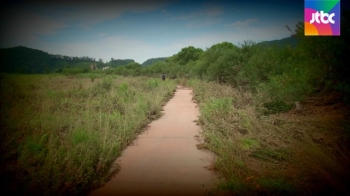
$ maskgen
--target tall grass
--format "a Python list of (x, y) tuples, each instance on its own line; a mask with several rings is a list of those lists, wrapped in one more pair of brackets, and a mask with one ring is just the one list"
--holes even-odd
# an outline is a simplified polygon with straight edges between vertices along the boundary
[(347, 145), (349, 141), (349, 136), (343, 125), (345, 111), (343, 107), (327, 106), (327, 102), (317, 102), (313, 105), (306, 102), (304, 111), (292, 110), (288, 113), (281, 113), (273, 115), (262, 115), (257, 107), (261, 105), (258, 98), (253, 98), (250, 93), (212, 82), (206, 82), (198, 80), (188, 80), (188, 85), (194, 88), (194, 98), (198, 102), (201, 113), (199, 121), (203, 129), (203, 136), (205, 140), (204, 146), (217, 154), (215, 166), (226, 178), (227, 182), (220, 185), (220, 189), (230, 190), (236, 195), (254, 195), (259, 194), (266, 195), (300, 195), (335, 194), (345, 194), (349, 192), (349, 177), (350, 153)]
[(7, 178), (6, 191), (23, 195), (71, 195), (84, 194), (92, 188), (100, 185), (109, 178), (112, 163), (120, 153), (150, 121), (160, 116), (160, 111), (163, 104), (173, 95), (176, 85), (173, 81), (163, 81), (159, 79), (115, 77), (97, 77), (93, 80), (88, 76), (83, 76), (71, 79), (63, 76), (37, 75), (1, 75), (1, 147), (2, 159), (1, 163), (2, 169), (1, 177)]

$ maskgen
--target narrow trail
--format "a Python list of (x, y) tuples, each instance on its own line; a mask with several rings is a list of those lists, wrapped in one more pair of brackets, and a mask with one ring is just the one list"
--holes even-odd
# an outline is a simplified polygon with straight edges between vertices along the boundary
[(207, 151), (197, 149), (196, 144), (200, 143), (194, 137), (202, 130), (194, 121), (198, 119), (199, 111), (192, 99), (192, 90), (181, 87), (178, 87), (174, 97), (164, 106), (164, 115), (160, 118), (150, 123), (148, 129), (137, 137), (133, 144), (124, 150), (122, 154), (117, 160), (121, 167), (120, 172), (102, 187), (94, 190), (90, 193), (90, 196), (110, 195), (116, 195), (120, 196), (129, 195), (136, 195), (140, 196), (149, 195), (179, 195), (183, 196), (190, 195), (205, 195), (208, 191), (215, 187), (215, 182), (218, 182), (218, 175), (212, 171), (206, 170), (214, 162), (214, 155)]

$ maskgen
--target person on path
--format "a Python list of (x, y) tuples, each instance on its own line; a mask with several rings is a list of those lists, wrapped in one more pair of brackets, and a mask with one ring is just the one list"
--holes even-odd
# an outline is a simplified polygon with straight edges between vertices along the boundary
[(163, 72), (162, 76), (162, 80), (165, 81), (165, 74)]

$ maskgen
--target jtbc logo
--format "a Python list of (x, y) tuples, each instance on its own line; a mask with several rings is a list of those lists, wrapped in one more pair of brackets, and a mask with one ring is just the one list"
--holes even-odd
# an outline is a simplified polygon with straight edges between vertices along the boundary
[[(329, 14), (322, 11), (319, 14), (318, 10), (316, 13), (312, 13), (312, 19), (310, 21), (311, 25), (312, 24), (315, 22), (319, 24), (321, 20), (321, 23), (326, 24), (330, 23), (333, 24), (335, 23), (333, 19), (334, 15), (334, 13)], [(325, 17), (327, 18), (325, 21)]]

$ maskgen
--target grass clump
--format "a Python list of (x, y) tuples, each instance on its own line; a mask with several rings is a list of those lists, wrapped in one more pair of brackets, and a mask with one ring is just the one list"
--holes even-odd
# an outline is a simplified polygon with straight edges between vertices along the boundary
[(261, 148), (252, 153), (252, 156), (256, 158), (268, 161), (272, 159), (274, 159), (280, 161), (286, 160), (288, 156), (288, 151), (287, 153), (286, 149), (277, 149), (275, 150), (267, 148)]
[(287, 104), (286, 102), (282, 101), (270, 101), (272, 102), (267, 102), (263, 104), (263, 108), (264, 108), (262, 113), (265, 115), (274, 114), (281, 112), (286, 112), (290, 110), (293, 106), (292, 104)]
[(240, 141), (241, 145), (243, 149), (249, 149), (259, 146), (259, 142), (253, 139), (247, 138), (242, 138)]

